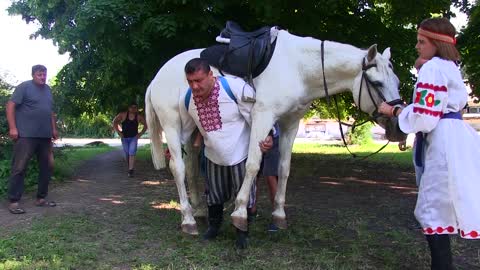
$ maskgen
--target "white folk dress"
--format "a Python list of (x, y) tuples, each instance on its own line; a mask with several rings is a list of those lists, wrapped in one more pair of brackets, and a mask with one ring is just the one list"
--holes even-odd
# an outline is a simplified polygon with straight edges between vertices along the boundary
[(474, 129), (462, 120), (442, 118), (443, 114), (461, 111), (467, 102), (467, 92), (458, 67), (452, 62), (435, 57), (421, 67), (414, 92), (414, 98), (413, 103), (406, 107), (399, 115), (399, 125), (401, 130), (406, 133), (422, 132), (426, 134), (424, 142), (424, 168), (420, 183), (415, 214), (423, 229), (424, 234), (453, 234), (460, 233), (461, 237), (471, 239), (480, 239), (480, 138)]

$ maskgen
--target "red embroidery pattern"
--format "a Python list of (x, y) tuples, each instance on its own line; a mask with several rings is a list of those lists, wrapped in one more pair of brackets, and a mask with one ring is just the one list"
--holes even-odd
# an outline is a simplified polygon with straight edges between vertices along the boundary
[(447, 92), (447, 87), (443, 85), (436, 85), (425, 83), (419, 82), (416, 87), (418, 90), (418, 88), (429, 89), (435, 91)]
[(445, 232), (446, 233), (454, 233), (455, 229), (453, 226), (449, 226), (447, 227), (441, 227), (433, 228), (429, 227), (427, 228), (423, 228), (423, 233), (428, 235), (438, 233), (440, 234)]
[(219, 105), (218, 100), (220, 87), (216, 79), (214, 87), (210, 95), (206, 100), (202, 101), (197, 97), (196, 99), (194, 96), (194, 102), (197, 108), (197, 112), (199, 117), (199, 120), (203, 128), (207, 132), (214, 131), (218, 130), (222, 128), (222, 122), (219, 109)]
[(475, 238), (479, 238), (480, 234), (476, 231), (472, 231), (469, 233), (465, 233), (465, 231), (461, 230), (460, 233), (461, 231), (461, 235), (462, 237)]
[[(430, 227), (426, 228), (423, 228), (423, 233), (429, 235), (437, 233), (439, 234), (446, 233), (453, 233), (455, 232), (455, 228), (453, 226), (449, 226), (447, 227), (440, 227), (434, 228)], [(464, 230), (460, 230), (460, 233), (462, 237), (467, 238), (480, 238), (480, 233), (474, 230), (466, 234)]]
[(422, 97), (422, 92), (416, 92), (416, 95), (414, 103), (419, 103)]
[(414, 107), (413, 110), (414, 113), (417, 113), (429, 115), (436, 117), (440, 117), (444, 114), (443, 113), (442, 111), (435, 111), (419, 107)]
[(426, 105), (426, 106), (431, 108), (431, 106), (432, 108), (435, 102), (435, 98), (433, 94), (434, 93), (430, 93), (428, 94), (427, 95), (425, 99)]

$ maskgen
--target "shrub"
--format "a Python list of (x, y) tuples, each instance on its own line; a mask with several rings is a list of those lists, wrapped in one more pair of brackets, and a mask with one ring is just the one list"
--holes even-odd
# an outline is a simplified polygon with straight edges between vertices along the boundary
[(0, 89), (0, 145), (7, 143), (8, 143), (9, 140), (8, 135), (8, 125), (6, 115), (6, 106), (5, 106), (11, 94), (10, 91), (4, 89)]
[(65, 117), (59, 125), (60, 134), (64, 137), (80, 137), (103, 138), (111, 138), (113, 134), (112, 123), (111, 125), (112, 118), (105, 114), (100, 113), (95, 115), (91, 115), (84, 113), (79, 117)]
[(350, 129), (347, 133), (349, 144), (354, 144), (358, 145), (367, 144), (373, 141), (371, 131), (373, 124), (369, 122), (362, 125), (355, 127), (355, 128), (352, 133), (352, 129)]

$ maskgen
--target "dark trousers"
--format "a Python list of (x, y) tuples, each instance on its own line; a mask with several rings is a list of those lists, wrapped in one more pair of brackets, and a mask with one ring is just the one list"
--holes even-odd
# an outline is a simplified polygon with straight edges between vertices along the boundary
[(50, 162), (50, 157), (52, 144), (50, 138), (18, 138), (13, 147), (13, 154), (11, 170), (11, 175), (9, 181), (8, 199), (12, 202), (19, 202), (24, 191), (24, 183), (25, 173), (29, 162), (33, 155), (36, 154), (39, 166), (39, 172), (38, 185), (37, 198), (42, 199), (46, 197), (48, 192), (48, 187), (52, 172)]

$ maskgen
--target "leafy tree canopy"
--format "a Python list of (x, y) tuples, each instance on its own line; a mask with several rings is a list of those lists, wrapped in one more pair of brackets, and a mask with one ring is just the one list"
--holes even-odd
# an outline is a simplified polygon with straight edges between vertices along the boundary
[[(6, 118), (6, 114), (5, 110), (6, 104), (10, 96), (10, 91), (7, 90), (13, 89), (11, 85), (5, 81), (5, 80), (3, 76), (5, 76), (0, 74), (0, 150), (2, 150), (2, 148), (7, 141), (8, 143), (8, 124)], [(0, 157), (2, 157), (1, 154)]]
[(115, 112), (122, 108), (132, 99), (142, 102), (146, 88), (158, 70), (168, 59), (185, 50), (211, 45), (227, 20), (235, 20), (247, 30), (253, 30), (265, 25), (278, 25), (298, 35), (342, 42), (365, 48), (375, 43), (382, 49), (391, 46), (395, 70), (402, 82), (402, 92), (407, 101), (410, 97), (412, 82), (411, 67), (415, 59), (416, 25), (433, 14), (440, 14), (447, 17), (451, 16), (450, 7), (451, 3), (468, 12), (467, 0), (449, 1), (445, 0), (427, 1), (405, 0), (325, 0), (321, 1), (305, 0), (245, 0), (235, 1), (213, 0), (146, 0), (142, 1), (120, 0), (20, 0), (13, 2), (9, 10), (10, 14), (20, 14), (26, 22), (38, 21), (42, 26), (34, 35), (53, 40), (59, 47), (60, 53), (69, 53), (72, 59), (57, 76), (58, 81), (57, 90), (62, 96), (60, 111), (73, 115), (79, 115), (83, 112)]
[(480, 3), (478, 0), (477, 3), (469, 12), (470, 13), (469, 20), (467, 27), (463, 30), (458, 39), (459, 46), (462, 57), (462, 65), (466, 74), (466, 78), (471, 87), (473, 91), (472, 92), (476, 97), (480, 97), (480, 27)]

